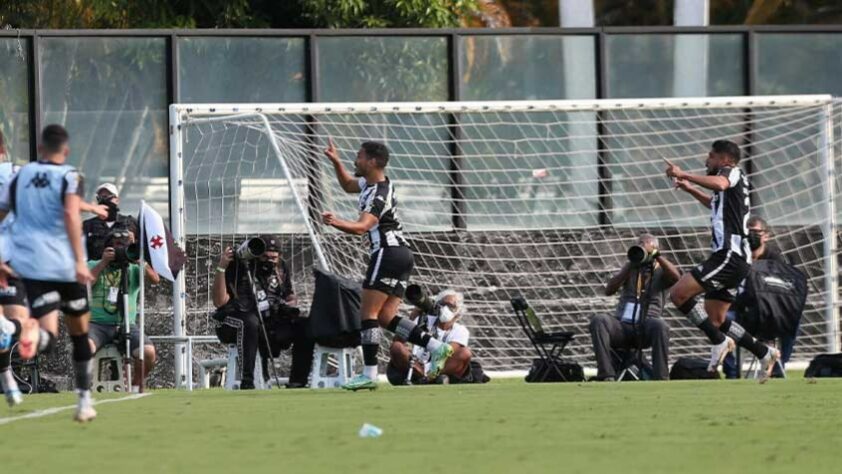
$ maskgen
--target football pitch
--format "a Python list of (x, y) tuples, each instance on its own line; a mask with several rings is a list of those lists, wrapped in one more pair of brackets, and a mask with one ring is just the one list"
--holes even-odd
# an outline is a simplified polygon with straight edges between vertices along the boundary
[[(760, 385), (753, 381), (724, 381), (621, 383), (526, 384), (520, 380), (494, 380), (488, 385), (393, 387), (385, 386), (374, 392), (347, 393), (337, 390), (286, 390), (243, 392), (207, 391), (155, 391), (146, 397), (98, 404), (99, 418), (86, 426), (71, 422), (72, 409), (41, 416), (43, 410), (74, 404), (73, 393), (29, 396), (20, 408), (0, 410), (0, 445), (5, 472), (147, 472), (245, 473), (249, 472), (424, 473), (442, 472), (677, 473), (839, 473), (842, 462), (842, 380), (822, 379), (815, 383), (793, 378)], [(361, 424), (372, 423), (384, 431), (379, 438), (359, 438)], [(125, 397), (98, 395), (99, 401)]]

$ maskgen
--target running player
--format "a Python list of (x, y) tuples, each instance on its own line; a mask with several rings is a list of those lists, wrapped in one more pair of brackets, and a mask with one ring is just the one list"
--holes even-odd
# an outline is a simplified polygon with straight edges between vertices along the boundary
[(82, 239), (80, 210), (92, 208), (82, 201), (83, 192), (83, 178), (77, 170), (66, 163), (69, 152), (69, 137), (67, 131), (59, 125), (49, 125), (42, 131), (39, 161), (24, 165), (6, 188), (0, 200), (0, 217), (5, 217), (8, 212), (15, 212), (15, 219), (11, 229), (11, 266), (23, 281), (29, 301), (31, 316), (38, 320), (40, 330), (37, 343), (38, 351), (43, 353), (55, 348), (58, 332), (58, 315), (60, 310), (65, 314), (67, 327), (72, 341), (76, 391), (79, 397), (74, 419), (80, 422), (91, 421), (96, 415), (90, 393), (91, 374), (90, 369), (91, 350), (88, 341), (88, 286), (93, 280), (87, 265)]
[[(749, 217), (749, 179), (738, 166), (741, 156), (739, 147), (731, 141), (718, 140), (713, 143), (705, 163), (707, 175), (695, 175), (686, 172), (667, 160), (666, 175), (675, 179), (674, 186), (685, 191), (711, 211), (712, 255), (704, 262), (682, 277), (671, 289), (670, 297), (674, 305), (695, 325), (705, 333), (713, 345), (708, 370), (712, 372), (716, 371), (726, 355), (735, 348), (735, 342), (753, 353), (762, 362), (763, 374), (762, 382), (768, 378), (779, 356), (778, 350), (759, 342), (737, 323), (727, 319), (726, 314), (735, 297), (738, 286), (748, 274), (751, 261), (747, 224)], [(697, 306), (695, 297), (701, 293), (705, 295), (704, 312)], [(715, 192), (711, 195), (695, 187), (694, 184)]]

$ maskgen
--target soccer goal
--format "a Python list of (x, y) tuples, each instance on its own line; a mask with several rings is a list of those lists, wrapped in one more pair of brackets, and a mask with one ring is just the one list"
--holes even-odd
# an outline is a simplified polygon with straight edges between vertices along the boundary
[[(416, 103), (261, 104), (175, 104), (170, 107), (172, 228), (176, 238), (187, 251), (190, 262), (175, 290), (175, 334), (210, 334), (211, 286), (216, 259), (223, 247), (261, 233), (282, 233), (299, 298), (308, 307), (314, 264), (346, 277), (363, 278), (367, 253), (361, 241), (321, 225), (319, 213), (330, 210), (346, 218), (355, 218), (357, 196), (344, 193), (336, 183), (332, 167), (322, 152), (331, 136), (349, 168), (362, 141), (383, 141), (392, 152), (387, 171), (398, 189), (399, 215), (417, 256), (413, 281), (433, 292), (449, 287), (464, 292), (474, 353), (489, 370), (527, 369), (534, 355), (511, 310), (510, 298), (523, 295), (550, 327), (578, 333), (568, 353), (577, 361), (593, 366), (587, 323), (593, 315), (613, 313), (617, 298), (604, 296), (604, 283), (626, 261), (626, 250), (643, 231), (659, 237), (662, 252), (686, 271), (706, 257), (710, 246), (709, 212), (683, 192), (675, 191), (664, 174), (664, 159), (700, 173), (711, 142), (724, 138), (738, 142), (745, 156), (740, 164), (750, 177), (752, 212), (768, 220), (774, 234), (773, 243), (808, 276), (810, 292), (794, 356), (800, 360), (839, 347), (838, 237), (840, 144), (842, 107), (829, 96), (617, 100)], [(673, 357), (706, 354), (708, 342), (667, 304)]]

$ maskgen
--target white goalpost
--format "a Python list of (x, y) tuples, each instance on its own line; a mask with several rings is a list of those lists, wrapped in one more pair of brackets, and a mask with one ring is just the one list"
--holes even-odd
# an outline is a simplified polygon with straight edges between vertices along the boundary
[[(604, 284), (625, 261), (626, 250), (643, 231), (659, 237), (662, 252), (686, 272), (707, 257), (710, 243), (709, 212), (683, 192), (673, 190), (664, 173), (664, 157), (687, 169), (701, 172), (707, 151), (715, 139), (730, 139), (740, 145), (745, 157), (740, 164), (751, 180), (752, 212), (768, 221), (774, 234), (772, 241), (790, 261), (807, 274), (810, 291), (793, 358), (801, 361), (821, 352), (839, 350), (838, 224), (840, 215), (839, 178), (842, 107), (829, 96), (792, 96), (609, 100), (415, 103), (175, 104), (170, 107), (170, 147), (171, 225), (176, 241), (190, 257), (174, 288), (174, 338), (213, 335), (210, 292), (216, 259), (224, 247), (261, 233), (281, 233), (296, 292), (304, 310), (309, 307), (315, 265), (350, 278), (362, 279), (367, 253), (360, 240), (321, 225), (320, 212), (331, 211), (348, 218), (356, 218), (356, 196), (342, 192), (323, 151), (331, 136), (349, 168), (362, 141), (383, 141), (391, 151), (387, 173), (397, 187), (399, 215), (417, 258), (412, 280), (433, 293), (448, 287), (464, 293), (473, 352), (489, 371), (527, 370), (534, 355), (511, 310), (510, 299), (524, 296), (549, 327), (577, 333), (566, 354), (584, 365), (593, 365), (587, 322), (596, 314), (613, 314), (616, 298), (604, 296)], [(709, 347), (702, 334), (668, 305), (664, 315), (671, 329), (671, 358), (705, 353)], [(176, 349), (176, 380), (180, 385), (193, 376), (188, 351), (181, 346)]]

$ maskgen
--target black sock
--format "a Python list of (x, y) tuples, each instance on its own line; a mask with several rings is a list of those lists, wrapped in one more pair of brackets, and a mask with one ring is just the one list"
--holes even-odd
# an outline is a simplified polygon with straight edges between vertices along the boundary
[(378, 354), (380, 346), (381, 334), (380, 328), (377, 320), (363, 320), (361, 323), (361, 344), (363, 352), (364, 366), (377, 366), (378, 362)]
[(6, 351), (8, 352), (0, 353), (0, 373), (4, 372), (10, 368), (11, 362), (11, 351)]
[(407, 341), (411, 343), (422, 347), (426, 347), (432, 337), (415, 323), (405, 318), (396, 315), (388, 325), (387, 329), (395, 334), (399, 338)]
[(89, 334), (85, 333), (80, 335), (70, 336), (73, 347), (73, 356), (75, 371), (75, 389), (84, 391), (90, 390), (91, 384), (91, 379), (90, 360), (92, 355), (88, 335)]
[(678, 308), (693, 324), (704, 332), (709, 339), (711, 343), (717, 345), (722, 343), (725, 339), (724, 334), (716, 327), (712, 323), (705, 313), (697, 304), (695, 299), (690, 299)]
[(726, 320), (720, 327), (721, 332), (726, 334), (733, 339), (739, 346), (748, 350), (758, 358), (762, 358), (766, 356), (768, 352), (768, 346), (756, 339), (750, 334), (739, 324), (730, 320)]
[(6, 318), (15, 326), (15, 330), (13, 336), (14, 340), (19, 340), (22, 328), (20, 322), (16, 319), (10, 319)]

